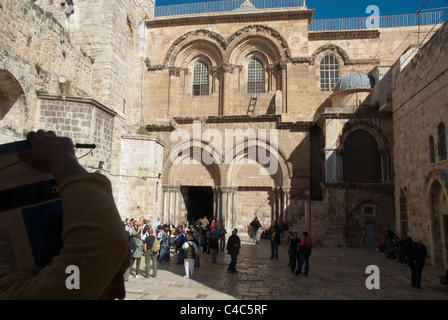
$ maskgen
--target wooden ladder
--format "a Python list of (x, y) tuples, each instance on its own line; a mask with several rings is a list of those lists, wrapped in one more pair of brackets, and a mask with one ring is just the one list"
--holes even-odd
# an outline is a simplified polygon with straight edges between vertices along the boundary
[(250, 100), (250, 101), (247, 113), (249, 116), (249, 114), (252, 115), (254, 114), (255, 109), (258, 97), (256, 96), (252, 96)]

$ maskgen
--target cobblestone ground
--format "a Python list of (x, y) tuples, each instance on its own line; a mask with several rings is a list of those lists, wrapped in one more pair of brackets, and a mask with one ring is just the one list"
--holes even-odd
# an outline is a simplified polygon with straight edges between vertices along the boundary
[[(288, 263), (288, 253), (285, 245), (279, 246), (279, 259), (270, 259), (270, 241), (263, 239), (256, 246), (251, 239), (242, 237), (242, 246), (237, 265), (238, 273), (230, 274), (226, 272), (230, 257), (226, 252), (220, 252), (216, 263), (212, 265), (210, 255), (202, 252), (200, 267), (195, 269), (195, 276), (190, 279), (184, 278), (184, 265), (176, 265), (177, 255), (172, 254), (170, 263), (158, 264), (158, 278), (145, 278), (142, 271), (137, 279), (134, 270), (126, 284), (127, 300), (326, 300), (448, 300), (448, 289), (439, 283), (439, 279), (432, 272), (430, 267), (425, 267), (423, 274), (422, 289), (416, 289), (410, 285), (410, 268), (386, 257), (373, 249), (337, 248), (315, 247), (310, 258), (310, 269), (308, 277), (292, 275)], [(379, 266), (379, 289), (366, 289), (366, 279), (371, 275), (365, 271), (369, 265)], [(141, 269), (145, 266), (143, 257)]]

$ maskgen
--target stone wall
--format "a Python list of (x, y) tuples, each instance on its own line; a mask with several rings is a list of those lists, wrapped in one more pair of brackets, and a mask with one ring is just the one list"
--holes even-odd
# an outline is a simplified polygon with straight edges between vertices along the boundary
[[(439, 181), (444, 186), (442, 175), (448, 168), (448, 160), (440, 160), (438, 153), (438, 127), (440, 123), (448, 124), (448, 59), (446, 47), (448, 42), (448, 25), (446, 22), (427, 44), (415, 53), (406, 61), (399, 61), (394, 65), (393, 100), (394, 123), (393, 127), (395, 144), (394, 148), (395, 164), (395, 201), (397, 228), (400, 234), (407, 234), (415, 240), (422, 240), (428, 247), (433, 264), (436, 260), (446, 268), (446, 250), (448, 246), (448, 226), (442, 224), (448, 212), (433, 213), (432, 202), (430, 191), (434, 181)], [(429, 140), (430, 136), (434, 137), (436, 161), (431, 164), (430, 157)], [(400, 195), (405, 199), (407, 206), (407, 219), (400, 215)], [(441, 243), (442, 249), (437, 253), (435, 249), (437, 243)], [(445, 186), (443, 190), (445, 205), (447, 192)], [(430, 179), (433, 174), (439, 178)], [(402, 230), (407, 225), (408, 230)], [(404, 62), (408, 65), (401, 67)]]
[[(37, 0), (37, 4), (56, 17), (61, 22), (71, 39), (88, 59), (94, 61), (92, 68), (92, 84), (89, 93), (101, 103), (112, 107), (120, 112), (125, 113), (133, 107), (139, 108), (140, 98), (140, 84), (142, 77), (143, 56), (138, 53), (144, 49), (145, 32), (143, 27), (145, 19), (153, 16), (154, 0), (112, 1), (86, 1), (74, 0), (73, 14), (67, 17), (66, 12), (68, 5), (60, 1)], [(136, 125), (140, 124), (136, 121)]]
[(157, 138), (145, 135), (134, 135), (124, 135), (121, 140), (121, 156), (119, 168), (119, 172), (111, 174), (111, 179), (114, 183), (116, 190), (116, 199), (119, 211), (122, 217), (134, 218), (149, 217), (153, 221), (160, 217), (160, 213), (162, 208), (162, 187), (161, 178), (164, 143)]
[[(1, 87), (6, 88), (15, 83), (17, 90), (22, 93), (19, 97), (15, 96), (11, 103), (4, 103), (0, 106), (2, 117), (2, 127), (11, 131), (13, 139), (9, 141), (20, 139), (29, 131), (35, 128), (37, 113), (38, 95), (43, 93), (55, 95), (85, 95), (89, 90), (91, 63), (71, 41), (69, 35), (59, 22), (51, 15), (35, 4), (30, 1), (12, 1), (4, 0), (0, 12), (0, 24), (2, 31), (0, 35), (0, 71)], [(59, 81), (61, 76), (65, 76), (66, 84), (63, 89)]]
[[(38, 105), (38, 122), (41, 127), (55, 132), (59, 135), (71, 138), (75, 143), (88, 144), (96, 144), (96, 148), (90, 155), (80, 159), (82, 164), (93, 170), (99, 168), (99, 161), (103, 161), (103, 169), (109, 171), (111, 164), (111, 155), (113, 139), (114, 119), (116, 113), (92, 99), (72, 98), (63, 99), (53, 96), (41, 96)], [(77, 149), (77, 156), (81, 156), (89, 151), (88, 149)]]
[[(145, 90), (143, 94), (144, 118), (146, 123), (168, 120), (170, 116), (178, 114), (194, 116), (223, 114), (227, 115), (246, 114), (250, 103), (251, 95), (246, 93), (247, 70), (245, 66), (247, 57), (253, 54), (265, 57), (265, 66), (273, 65), (272, 74), (265, 77), (271, 77), (271, 84), (266, 86), (266, 93), (257, 94), (258, 100), (254, 114), (265, 114), (274, 113), (276, 90), (283, 90), (282, 98), (285, 102), (282, 113), (284, 121), (308, 121), (317, 119), (323, 108), (331, 106), (328, 100), (331, 92), (320, 91), (320, 62), (326, 53), (334, 53), (340, 61), (340, 75), (355, 71), (370, 73), (378, 66), (391, 66), (407, 48), (418, 39), (416, 28), (395, 28), (367, 31), (316, 32), (308, 33), (309, 10), (294, 10), (295, 15), (285, 9), (285, 13), (276, 13), (269, 18), (253, 15), (231, 20), (234, 14), (226, 13), (219, 16), (173, 18), (175, 17), (148, 19), (148, 36), (146, 53), (148, 69), (145, 75)], [(192, 96), (192, 62), (202, 56), (213, 68), (210, 87), (210, 96)], [(424, 25), (419, 32), (421, 39), (430, 32), (430, 27)], [(222, 62), (229, 63), (228, 70), (221, 69)]]

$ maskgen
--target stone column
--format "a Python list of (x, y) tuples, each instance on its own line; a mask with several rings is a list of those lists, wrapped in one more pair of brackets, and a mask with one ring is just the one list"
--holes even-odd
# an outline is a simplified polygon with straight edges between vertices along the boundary
[(288, 223), (289, 221), (288, 211), (289, 203), (289, 199), (290, 199), (289, 195), (291, 187), (284, 186), (282, 187), (283, 195), (283, 206), (282, 210), (283, 212), (282, 216), (283, 218), (283, 222)]
[(215, 220), (219, 217), (218, 212), (218, 205), (217, 201), (218, 201), (217, 189), (215, 188), (213, 188), (213, 219), (215, 219)]
[(162, 222), (163, 224), (166, 220), (168, 216), (169, 200), (169, 188), (168, 186), (164, 186), (162, 187), (163, 191), (163, 202), (162, 217)]
[(390, 171), (391, 173), (390, 162), (390, 156), (388, 152), (386, 151), (380, 151), (381, 161), (381, 172), (382, 182), (388, 182), (391, 180), (391, 176)]
[(179, 186), (175, 186), (174, 188), (173, 186), (174, 200), (173, 220), (173, 222), (174, 226), (178, 227), (177, 226), (180, 221), (179, 220), (181, 213), (181, 197), (182, 199), (181, 191), (181, 187)]
[(222, 216), (221, 220), (224, 224), (227, 229), (232, 228), (233, 224), (234, 214), (234, 210), (236, 215), (236, 207), (234, 208), (234, 200), (233, 193), (236, 189), (234, 187), (230, 187), (224, 186), (226, 187), (221, 187), (222, 197)]
[(282, 113), (287, 113), (287, 106), (286, 101), (287, 93), (286, 95), (287, 89), (287, 64), (286, 60), (280, 60), (277, 65), (278, 69), (281, 73), (281, 81), (282, 101)]
[[(169, 67), (169, 77), (168, 82), (169, 80), (168, 87), (168, 98), (167, 115), (170, 115), (173, 111), (174, 110), (170, 110), (172, 102), (172, 96), (175, 88), (175, 84), (180, 76), (181, 68), (177, 67)], [(174, 113), (175, 115), (175, 110)]]
[(173, 186), (170, 186), (169, 191), (169, 203), (168, 214), (167, 221), (172, 221), (172, 219), (174, 215), (174, 205), (175, 195)]
[(233, 67), (231, 64), (227, 63), (223, 63), (222, 65), (221, 63), (221, 73), (222, 75), (221, 80), (222, 78), (220, 89), (221, 87), (221, 97), (222, 105), (220, 115), (224, 115), (228, 113), (229, 107), (229, 94), (231, 91), (230, 84), (231, 74), (233, 71)]
[(227, 222), (226, 221), (227, 203), (227, 193), (225, 192), (225, 188), (227, 188), (222, 186), (220, 187), (221, 195), (221, 207), (220, 218), (223, 223)]
[(228, 230), (232, 230), (234, 229), (236, 225), (237, 213), (237, 188), (234, 188), (232, 192), (232, 218), (230, 227), (232, 227)]
[(344, 151), (341, 149), (325, 149), (325, 176), (326, 182), (331, 183), (335, 183), (343, 181), (342, 153)]
[(276, 186), (278, 187), (274, 187), (274, 196), (275, 202), (274, 217), (274, 221), (280, 222), (279, 221), (279, 220), (281, 217), (281, 191), (280, 187)]

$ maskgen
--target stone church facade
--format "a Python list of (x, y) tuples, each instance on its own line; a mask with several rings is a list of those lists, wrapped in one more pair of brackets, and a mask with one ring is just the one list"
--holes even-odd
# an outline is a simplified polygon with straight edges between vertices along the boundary
[[(43, 128), (71, 137), (75, 142), (96, 143), (97, 148), (81, 161), (90, 171), (99, 170), (111, 179), (118, 207), (123, 217), (148, 217), (178, 224), (202, 217), (220, 218), (228, 229), (237, 228), (244, 232), (255, 215), (266, 227), (277, 221), (297, 231), (308, 230), (317, 244), (332, 246), (374, 246), (388, 223), (403, 235), (413, 235), (428, 243), (435, 263), (446, 264), (447, 241), (446, 208), (446, 160), (434, 161), (412, 181), (414, 164), (407, 154), (412, 149), (414, 154), (427, 153), (430, 137), (423, 137), (422, 150), (404, 138), (412, 135), (409, 129), (416, 118), (406, 113), (406, 120), (397, 123), (394, 117), (408, 108), (416, 112), (406, 97), (414, 91), (443, 102), (447, 82), (443, 75), (437, 78), (438, 87), (431, 88), (438, 96), (430, 95), (429, 86), (408, 86), (406, 72), (421, 75), (421, 61), (443, 60), (446, 50), (437, 55), (425, 53), (426, 46), (418, 52), (413, 45), (423, 38), (431, 45), (433, 34), (439, 35), (436, 45), (443, 43), (443, 31), (432, 26), (333, 31), (308, 31), (315, 11), (305, 7), (231, 11), (193, 15), (154, 17), (154, 2), (149, 0), (109, 1), (23, 1), (2, 0), (0, 20), (7, 32), (0, 36), (0, 143), (22, 139), (28, 131)], [(437, 108), (424, 111), (426, 117), (437, 116), (437, 123), (424, 122), (424, 131), (435, 139), (441, 124), (446, 125), (446, 102)], [(422, 225), (427, 206), (417, 204), (420, 190), (424, 193), (432, 212), (430, 225)], [(408, 204), (407, 217), (399, 214), (404, 197)], [(401, 100), (404, 106), (395, 111)]]

